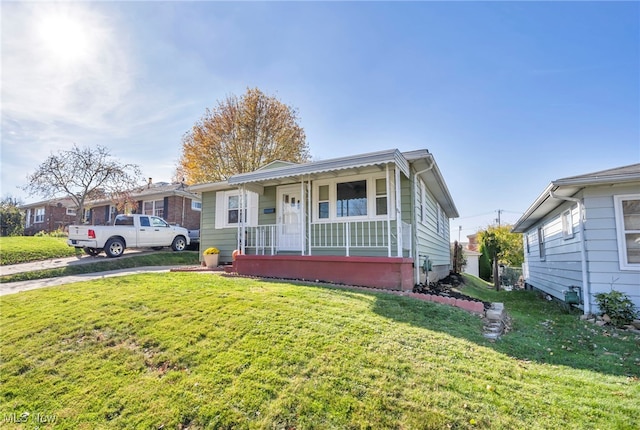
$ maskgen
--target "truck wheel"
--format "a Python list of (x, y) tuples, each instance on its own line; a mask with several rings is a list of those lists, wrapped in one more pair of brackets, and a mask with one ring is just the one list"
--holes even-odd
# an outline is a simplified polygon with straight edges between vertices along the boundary
[(123, 254), (125, 249), (125, 245), (122, 239), (116, 238), (112, 238), (107, 241), (104, 249), (107, 256), (111, 258), (119, 257)]
[(86, 254), (92, 256), (97, 256), (103, 250), (95, 248), (91, 248), (85, 247), (83, 249)]
[(172, 243), (171, 247), (173, 251), (183, 251), (186, 247), (186, 241), (185, 237), (181, 236), (176, 236), (178, 237), (175, 237)]

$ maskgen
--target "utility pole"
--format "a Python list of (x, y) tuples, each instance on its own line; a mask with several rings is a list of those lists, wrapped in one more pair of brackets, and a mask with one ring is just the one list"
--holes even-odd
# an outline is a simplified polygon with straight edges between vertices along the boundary
[(498, 209), (497, 211), (498, 215), (497, 221), (498, 225), (499, 228), (501, 225), (501, 212), (503, 211), (502, 209)]

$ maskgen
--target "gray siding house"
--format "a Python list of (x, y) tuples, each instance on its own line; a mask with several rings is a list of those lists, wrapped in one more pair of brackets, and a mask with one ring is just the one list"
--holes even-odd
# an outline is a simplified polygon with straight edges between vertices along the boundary
[(223, 182), (192, 185), (189, 190), (202, 195), (201, 250), (211, 247), (220, 248), (220, 262), (231, 263), (233, 250), (241, 252), (236, 261), (238, 273), (289, 278), (299, 278), (403, 289), (411, 289), (416, 282), (424, 281), (426, 274), (433, 280), (448, 275), (450, 266), (449, 219), (458, 217), (458, 212), (432, 155), (426, 150), (404, 152), (395, 149), (384, 151), (300, 164), (275, 162), (253, 172), (235, 175)]
[(597, 312), (594, 295), (600, 292), (608, 292), (614, 289), (627, 294), (640, 308), (640, 163), (627, 166), (556, 180), (550, 183), (514, 226), (513, 231), (523, 234), (525, 257), (523, 274), (527, 284), (561, 300), (565, 300), (565, 292), (572, 286), (579, 287), (581, 305), (585, 313)]

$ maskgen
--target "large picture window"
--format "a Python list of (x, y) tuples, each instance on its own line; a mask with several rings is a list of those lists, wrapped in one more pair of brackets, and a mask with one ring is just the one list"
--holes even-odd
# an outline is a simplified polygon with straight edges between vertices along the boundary
[(359, 181), (337, 183), (337, 217), (363, 216), (367, 215), (367, 180), (363, 180)]
[(618, 243), (620, 270), (640, 270), (640, 194), (635, 195), (622, 195), (614, 197), (616, 224)]
[[(336, 178), (337, 179), (316, 181), (312, 192), (314, 213), (312, 218), (317, 221), (338, 221), (346, 218), (365, 219), (385, 218), (389, 212), (389, 203), (393, 201), (393, 189), (388, 190), (388, 186), (386, 176), (378, 174), (364, 176)], [(394, 211), (390, 211), (392, 218)]]

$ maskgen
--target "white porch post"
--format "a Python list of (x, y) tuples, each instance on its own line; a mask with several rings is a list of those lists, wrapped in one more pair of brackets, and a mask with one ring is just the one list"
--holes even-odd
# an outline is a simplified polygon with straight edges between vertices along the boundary
[(308, 238), (307, 242), (308, 246), (308, 256), (312, 255), (312, 236), (313, 232), (311, 227), (312, 219), (311, 215), (313, 206), (311, 188), (311, 180), (309, 179), (306, 186), (308, 199), (306, 207), (307, 207), (307, 217)]
[(241, 249), (240, 247), (241, 254), (245, 254), (246, 239), (245, 234), (246, 234), (245, 219), (245, 209), (244, 205), (246, 197), (246, 190), (244, 184), (241, 188), (239, 203), (239, 238), (241, 245)]
[(305, 189), (305, 185), (304, 178), (301, 178), (301, 195), (300, 208), (301, 214), (300, 219), (300, 223), (301, 239), (300, 237), (301, 245), (301, 252), (304, 257), (305, 254), (306, 243), (305, 239), (306, 235), (305, 236), (306, 226), (306, 213), (305, 206), (306, 200)]
[(387, 241), (388, 257), (392, 257), (391, 242), (392, 237), (391, 232), (391, 190), (390, 179), (389, 164), (387, 163), (385, 167), (386, 173), (386, 184), (387, 206), (387, 214), (386, 218), (387, 226)]
[(402, 237), (401, 209), (401, 195), (400, 174), (400, 170), (396, 165), (395, 172), (395, 179), (396, 201), (396, 224), (397, 246), (397, 257), (401, 257), (403, 248)]

